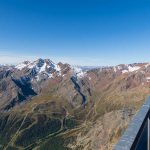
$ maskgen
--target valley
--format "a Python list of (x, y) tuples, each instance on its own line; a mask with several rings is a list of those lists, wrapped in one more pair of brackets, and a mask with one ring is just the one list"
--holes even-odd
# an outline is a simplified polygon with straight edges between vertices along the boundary
[(32, 62), (26, 61), (16, 66), (0, 66), (0, 146), (0, 150), (107, 150), (105, 149), (111, 150), (125, 130), (133, 117), (139, 109), (150, 92), (150, 83), (149, 79), (150, 75), (150, 63), (138, 63), (126, 65), (124, 64), (116, 66), (91, 68), (89, 67), (85, 69), (82, 67), (74, 67), (68, 64), (59, 63), (57, 64), (48, 59), (39, 59)]

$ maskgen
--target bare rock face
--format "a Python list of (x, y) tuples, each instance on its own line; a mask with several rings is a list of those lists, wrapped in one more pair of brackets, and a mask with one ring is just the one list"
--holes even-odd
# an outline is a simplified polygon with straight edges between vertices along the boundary
[(69, 65), (60, 63), (59, 64), (55, 64), (51, 61), (48, 59), (39, 59), (33, 62), (26, 61), (16, 66), (9, 67), (7, 66), (1, 66), (0, 69), (0, 83), (1, 81), (0, 87), (1, 95), (0, 93), (1, 99), (1, 107), (2, 107), (6, 110), (7, 110), (24, 101), (30, 99), (34, 96), (40, 93), (48, 81), (58, 79), (60, 82), (62, 79), (64, 74), (65, 75), (69, 71), (70, 67)]
[(39, 59), (32, 62), (26, 61), (16, 66), (0, 66), (0, 146), (0, 150), (6, 148), (18, 150), (27, 148), (40, 150), (45, 149), (50, 149), (54, 150), (58, 149), (67, 150), (73, 149), (98, 150), (112, 149), (112, 147), (117, 141), (129, 123), (133, 115), (134, 115), (150, 92), (150, 64), (148, 63), (122, 64), (117, 66), (92, 68), (88, 67), (71, 66), (60, 62), (57, 64), (48, 59)]

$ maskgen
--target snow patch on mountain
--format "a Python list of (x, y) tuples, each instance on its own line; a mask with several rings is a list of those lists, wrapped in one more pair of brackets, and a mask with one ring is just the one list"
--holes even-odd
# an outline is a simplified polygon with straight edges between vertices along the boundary
[(132, 68), (132, 66), (128, 66), (128, 71), (131, 72), (139, 70), (141, 67), (137, 66), (133, 66)]
[(82, 77), (86, 76), (86, 71), (82, 71), (84, 70), (80, 67), (76, 66), (72, 66), (73, 71), (75, 76), (77, 76), (79, 78), (84, 78)]
[(128, 70), (122, 70), (123, 75), (124, 73), (128, 73)]
[(24, 61), (24, 62), (19, 64), (15, 66), (16, 69), (21, 70), (28, 66), (30, 63), (29, 61)]
[(116, 71), (117, 73), (117, 71), (116, 67), (113, 67), (115, 73)]
[(146, 81), (149, 82), (150, 82), (150, 77), (146, 77)]
[(114, 68), (114, 72), (120, 71), (124, 74), (125, 73), (133, 72), (138, 70), (141, 69), (141, 66), (135, 65), (126, 65), (122, 64), (124, 65), (119, 65), (115, 67)]
[(150, 63), (147, 63), (145, 66), (146, 68), (150, 66)]
[(18, 65), (14, 68), (21, 70), (26, 67), (26, 64), (22, 64), (24, 63)]
[(44, 72), (47, 66), (47, 64), (45, 62), (41, 68), (38, 69), (40, 69), (39, 72), (39, 73)]

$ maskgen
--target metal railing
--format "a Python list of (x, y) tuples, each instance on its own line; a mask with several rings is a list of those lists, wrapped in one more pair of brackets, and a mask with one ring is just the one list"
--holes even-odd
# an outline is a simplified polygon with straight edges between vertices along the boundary
[(150, 97), (148, 97), (148, 98), (144, 104), (141, 108), (140, 110), (133, 119), (131, 123), (129, 125), (127, 129), (123, 135), (120, 139), (116, 146), (115, 146), (113, 150), (150, 150)]

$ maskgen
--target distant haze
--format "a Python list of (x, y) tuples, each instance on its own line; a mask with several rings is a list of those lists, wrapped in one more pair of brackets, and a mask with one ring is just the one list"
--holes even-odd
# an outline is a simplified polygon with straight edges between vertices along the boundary
[(51, 60), (56, 63), (60, 62), (67, 63), (71, 65), (84, 66), (112, 66), (120, 64), (128, 64), (133, 63), (148, 62), (150, 62), (146, 60), (146, 59), (142, 61), (135, 61), (137, 60), (129, 61), (124, 61), (126, 62), (120, 61), (116, 62), (112, 60), (98, 59), (82, 57), (70, 57), (70, 58), (58, 56), (59, 57), (49, 56), (35, 56), (21, 55), (11, 54), (7, 53), (5, 54), (0, 53), (0, 64), (10, 64), (15, 65), (22, 62), (27, 60), (32, 61), (33, 61), (39, 58), (45, 58), (45, 59), (47, 58)]

